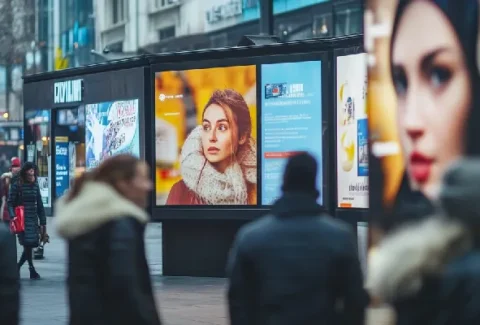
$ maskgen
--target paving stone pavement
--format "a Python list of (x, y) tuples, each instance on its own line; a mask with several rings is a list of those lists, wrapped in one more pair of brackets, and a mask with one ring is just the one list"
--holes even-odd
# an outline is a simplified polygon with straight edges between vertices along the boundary
[[(147, 226), (146, 239), (146, 248), (159, 309), (164, 324), (171, 325), (228, 325), (228, 321), (225, 303), (225, 290), (226, 280), (217, 278), (165, 277), (161, 275), (162, 266), (161, 251), (161, 224), (151, 224)], [(38, 281), (32, 281), (28, 279), (28, 267), (23, 267), (21, 273), (21, 309), (21, 325), (64, 325), (68, 323), (68, 314), (65, 282), (66, 270), (66, 243), (57, 236), (50, 225), (49, 232), (52, 242), (45, 247), (45, 259), (40, 261), (34, 261), (37, 270), (43, 278)], [(390, 312), (387, 307), (368, 311), (367, 325), (392, 325)], [(18, 255), (22, 248), (18, 245)]]

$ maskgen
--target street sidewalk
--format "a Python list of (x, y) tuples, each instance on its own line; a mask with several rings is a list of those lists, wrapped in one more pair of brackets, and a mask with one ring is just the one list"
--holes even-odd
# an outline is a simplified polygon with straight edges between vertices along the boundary
[[(162, 241), (161, 224), (148, 224), (146, 234), (146, 249), (158, 305), (163, 323), (171, 325), (228, 325), (225, 296), (226, 280), (217, 278), (167, 277), (161, 277), (162, 263)], [(28, 266), (23, 266), (21, 273), (21, 301), (22, 305), (21, 316), (21, 325), (64, 325), (68, 323), (67, 299), (65, 282), (66, 276), (66, 264), (67, 248), (65, 242), (54, 232), (53, 219), (48, 217), (48, 227), (51, 243), (45, 246), (45, 260), (34, 260), (36, 269), (43, 278), (38, 281), (32, 281), (28, 279)], [(369, 310), (367, 325), (392, 325), (388, 307), (374, 310)], [(18, 245), (18, 256), (22, 248)]]

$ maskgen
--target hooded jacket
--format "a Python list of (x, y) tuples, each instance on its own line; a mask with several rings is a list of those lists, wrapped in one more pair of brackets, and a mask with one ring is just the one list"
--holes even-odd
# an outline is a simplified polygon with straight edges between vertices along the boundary
[(438, 213), (423, 220), (412, 221), (399, 228), (383, 240), (375, 253), (371, 258), (368, 271), (367, 287), (372, 294), (394, 305), (397, 315), (397, 325), (414, 325), (418, 324), (441, 325), (469, 325), (480, 324), (480, 237), (478, 233), (480, 222), (480, 193), (477, 188), (480, 181), (480, 160), (463, 160), (452, 166), (446, 173), (440, 197), (441, 208)]
[(314, 197), (300, 193), (289, 193), (283, 195), (273, 206), (271, 214), (242, 227), (237, 235), (230, 253), (227, 270), (229, 280), (228, 289), (228, 300), (231, 325), (282, 325), (287, 324), (360, 325), (364, 324), (365, 309), (368, 304), (369, 299), (363, 287), (363, 279), (353, 234), (346, 224), (322, 214), (322, 209), (317, 203)]
[(97, 325), (118, 324), (160, 325), (160, 321), (156, 307), (147, 261), (145, 256), (144, 235), (144, 228), (149, 219), (146, 212), (121, 196), (108, 184), (96, 182), (86, 182), (80, 192), (73, 200), (66, 202), (65, 196), (56, 203), (56, 226), (58, 233), (68, 241), (69, 248), (68, 279), (70, 315), (70, 324), (93, 324)]

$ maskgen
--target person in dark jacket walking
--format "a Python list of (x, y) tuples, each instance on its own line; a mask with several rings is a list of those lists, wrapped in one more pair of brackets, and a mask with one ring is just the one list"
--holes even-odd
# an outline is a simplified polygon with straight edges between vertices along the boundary
[(18, 234), (19, 244), (23, 246), (23, 252), (18, 263), (18, 271), (26, 261), (28, 262), (31, 279), (40, 279), (40, 275), (37, 273), (33, 264), (33, 248), (39, 247), (39, 223), (43, 233), (46, 231), (46, 217), (39, 186), (36, 180), (36, 166), (30, 162), (26, 162), (22, 167), (19, 173), (18, 177), (14, 177), (11, 184), (8, 202), (8, 207), (11, 219), (15, 218), (15, 207), (24, 205), (25, 223), (25, 229), (23, 233)]
[(160, 321), (153, 293), (149, 270), (145, 254), (144, 229), (149, 217), (145, 211), (152, 186), (149, 169), (147, 164), (130, 155), (118, 155), (107, 159), (95, 169), (85, 173), (75, 181), (70, 191), (56, 203), (55, 222), (59, 235), (67, 239), (69, 248), (68, 277), (68, 290), (71, 325), (93, 324), (98, 325), (159, 325)]
[(480, 159), (465, 158), (451, 165), (445, 173), (436, 213), (425, 219), (412, 221), (386, 237), (381, 241), (376, 253), (371, 257), (368, 274), (367, 287), (371, 293), (394, 306), (397, 316), (397, 325), (469, 325), (480, 324), (480, 193), (477, 188), (480, 181)]
[(364, 324), (365, 309), (369, 302), (369, 297), (363, 287), (363, 278), (354, 237), (347, 225), (322, 213), (323, 209), (317, 203), (319, 193), (316, 187), (317, 165), (315, 158), (305, 152), (291, 158), (288, 162), (285, 170), (282, 189), (284, 194), (274, 205), (270, 214), (241, 228), (235, 239), (230, 255), (227, 270), (229, 280), (228, 297), (231, 325), (271, 325), (294, 324), (309, 325)]
[(2, 325), (17, 325), (19, 322), (19, 278), (16, 266), (15, 241), (10, 237), (12, 236), (7, 228), (4, 224), (0, 223), (0, 317)]

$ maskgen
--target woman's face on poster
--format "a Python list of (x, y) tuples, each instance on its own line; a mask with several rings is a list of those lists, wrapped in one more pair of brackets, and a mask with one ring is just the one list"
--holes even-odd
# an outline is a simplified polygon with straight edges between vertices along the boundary
[(202, 126), (203, 127), (202, 138), (202, 145), (204, 154), (207, 160), (222, 172), (226, 169), (231, 160), (235, 150), (234, 149), (235, 145), (233, 136), (236, 131), (236, 125), (229, 120), (225, 112), (224, 108), (216, 104), (211, 104), (205, 109)]
[(460, 43), (452, 26), (441, 10), (428, 1), (414, 1), (405, 10), (400, 20), (392, 49), (392, 75), (397, 96), (398, 108), (398, 122), (400, 138), (411, 188), (421, 190), (429, 199), (434, 199), (438, 193), (443, 173), (447, 165), (464, 153), (465, 125), (471, 103), (471, 84)]

